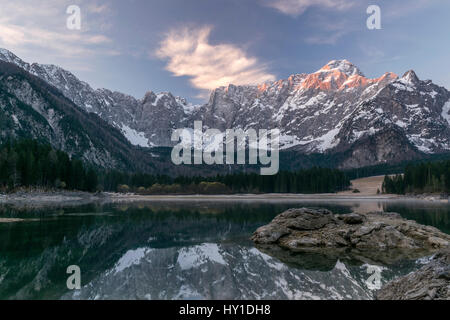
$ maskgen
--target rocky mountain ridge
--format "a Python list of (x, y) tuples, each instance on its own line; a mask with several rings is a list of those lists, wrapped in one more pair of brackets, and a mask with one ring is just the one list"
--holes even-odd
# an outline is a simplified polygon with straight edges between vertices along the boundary
[(409, 160), (428, 154), (450, 152), (450, 92), (428, 80), (422, 82), (413, 71), (409, 71), (401, 77), (389, 72), (376, 79), (369, 79), (354, 65), (346, 60), (333, 60), (313, 74), (295, 74), (286, 79), (253, 86), (237, 86), (231, 85), (213, 90), (208, 103), (198, 106), (190, 104), (184, 99), (167, 92), (157, 94), (150, 91), (140, 100), (124, 94), (103, 89), (95, 90), (66, 70), (50, 65), (29, 64), (3, 48), (0, 52), (0, 60), (11, 62), (51, 84), (83, 110), (97, 115), (121, 131), (132, 144), (145, 147), (170, 147), (174, 143), (170, 141), (172, 130), (180, 128), (193, 128), (193, 121), (202, 120), (205, 128), (230, 129), (281, 129), (281, 149), (307, 154), (345, 154), (339, 167), (348, 168)]
[(158, 159), (153, 157), (145, 150), (135, 147), (124, 137), (122, 133), (95, 114), (85, 112), (62, 94), (58, 89), (14, 64), (0, 61), (0, 143), (18, 139), (33, 139), (68, 153), (71, 157), (80, 159), (99, 168), (114, 169), (130, 171), (153, 172), (157, 166)]

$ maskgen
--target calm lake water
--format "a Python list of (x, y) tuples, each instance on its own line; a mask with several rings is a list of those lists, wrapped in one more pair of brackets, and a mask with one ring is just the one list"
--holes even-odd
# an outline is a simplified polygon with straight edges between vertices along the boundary
[[(257, 228), (269, 222), (279, 213), (291, 207), (325, 207), (336, 213), (375, 211), (397, 212), (405, 217), (450, 233), (450, 204), (441, 203), (402, 201), (359, 201), (324, 201), (278, 202), (183, 202), (171, 203), (167, 202), (73, 206), (48, 209), (20, 210), (0, 206), (0, 218), (19, 218), (25, 221), (10, 223), (0, 223), (0, 299), (371, 299), (378, 284), (368, 279), (378, 269), (383, 283), (419, 268), (424, 260), (401, 261), (389, 266), (344, 262), (338, 259), (324, 261), (313, 256), (299, 256), (289, 263), (285, 263), (258, 250), (248, 238)], [(71, 264), (81, 268), (82, 289), (77, 291), (67, 290), (67, 268)]]

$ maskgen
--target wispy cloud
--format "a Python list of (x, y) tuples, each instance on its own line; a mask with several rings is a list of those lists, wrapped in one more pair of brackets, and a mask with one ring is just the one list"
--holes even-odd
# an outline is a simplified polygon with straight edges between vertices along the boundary
[(267, 6), (278, 10), (283, 13), (287, 15), (294, 16), (298, 16), (302, 14), (310, 7), (321, 7), (331, 9), (343, 10), (348, 9), (355, 4), (352, 0), (263, 0), (263, 4)]
[(176, 76), (187, 76), (191, 78), (191, 84), (196, 88), (203, 90), (211, 90), (218, 87), (230, 84), (241, 85), (262, 83), (268, 81), (274, 80), (275, 76), (267, 71), (267, 66), (259, 61), (256, 57), (249, 56), (243, 49), (231, 44), (211, 44), (209, 39), (212, 28), (208, 26), (200, 28), (192, 29), (185, 28), (174, 30), (167, 34), (156, 53), (158, 58), (169, 60), (165, 68)]
[(306, 43), (310, 44), (319, 45), (336, 45), (341, 39), (349, 34), (357, 31), (361, 29), (361, 27), (359, 24), (355, 24), (352, 19), (350, 19), (343, 17), (338, 21), (330, 20), (326, 17), (319, 15), (314, 15), (310, 20), (310, 25), (311, 31), (309, 35), (306, 35), (304, 39)]
[(407, 6), (402, 2), (388, 3), (385, 5), (381, 5), (381, 7), (383, 14), (386, 18), (393, 19), (407, 16), (415, 12), (420, 11), (428, 7), (435, 5), (434, 1), (426, 0), (417, 0), (413, 1), (409, 1)]
[[(49, 60), (61, 60), (57, 58), (71, 59), (75, 58), (80, 59), (95, 55), (115, 55), (119, 53), (112, 47), (112, 40), (102, 32), (104, 28), (104, 22), (109, 9), (107, 5), (99, 5), (96, 1), (80, 0), (76, 1), (70, 0), (44, 0), (37, 2), (33, 0), (22, 0), (18, 1), (0, 0), (0, 47), (4, 47), (20, 55), (28, 56), (32, 53), (37, 58), (44, 56)], [(68, 6), (75, 3), (80, 6), (82, 18), (81, 30), (69, 30), (66, 26), (67, 15), (66, 10)]]
[(338, 31), (328, 35), (316, 35), (308, 37), (305, 40), (306, 43), (316, 45), (335, 45), (341, 38), (347, 34), (347, 32), (343, 31)]

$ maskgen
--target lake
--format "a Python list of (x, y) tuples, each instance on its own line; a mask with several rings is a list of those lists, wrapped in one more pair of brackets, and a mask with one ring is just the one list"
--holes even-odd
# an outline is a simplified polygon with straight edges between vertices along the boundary
[[(443, 232), (450, 233), (450, 204), (405, 200), (358, 201), (318, 200), (286, 201), (185, 201), (169, 202), (165, 201), (121, 204), (95, 204), (32, 209), (21, 209), (5, 206), (0, 206), (0, 248), (0, 299), (254, 299), (372, 299), (374, 292), (381, 284), (420, 268), (426, 259), (400, 261), (388, 266), (372, 263), (355, 263), (338, 260), (324, 261), (318, 257), (298, 255), (286, 263), (257, 250), (249, 238), (257, 228), (270, 222), (276, 215), (289, 208), (298, 207), (323, 207), (338, 213), (377, 211), (397, 212), (409, 219), (439, 228)], [(67, 287), (67, 268), (73, 265), (80, 266), (82, 290), (71, 291)], [(370, 277), (376, 272), (381, 275), (381, 283), (373, 282)], [(8, 223), (6, 219), (19, 219)]]

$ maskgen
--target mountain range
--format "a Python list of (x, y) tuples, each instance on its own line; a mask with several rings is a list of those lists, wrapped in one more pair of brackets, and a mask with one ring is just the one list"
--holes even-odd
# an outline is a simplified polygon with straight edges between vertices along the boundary
[[(193, 128), (194, 121), (201, 120), (206, 128), (227, 129), (281, 129), (281, 146), (284, 153), (293, 154), (287, 158), (306, 157), (312, 155), (333, 156), (339, 159), (335, 165), (341, 168), (352, 168), (385, 163), (393, 163), (450, 151), (450, 92), (429, 80), (421, 81), (412, 69), (400, 77), (392, 73), (386, 73), (377, 79), (369, 79), (354, 65), (346, 60), (333, 60), (316, 72), (309, 74), (295, 74), (286, 79), (257, 85), (220, 87), (212, 91), (209, 101), (202, 105), (194, 105), (168, 92), (159, 93), (149, 92), (141, 99), (105, 89), (94, 89), (71, 73), (57, 66), (25, 62), (8, 50), (0, 49), (1, 72), (0, 81), (0, 118), (2, 122), (1, 137), (27, 132), (32, 136), (44, 138), (63, 150), (105, 167), (125, 167), (134, 162), (128, 156), (134, 152), (141, 152), (154, 161), (155, 149), (174, 146), (170, 140), (172, 131), (181, 128)], [(65, 126), (67, 114), (78, 119), (69, 130)], [(23, 118), (38, 117), (39, 113), (41, 119), (32, 125)], [(19, 110), (29, 106), (34, 112), (27, 116)], [(65, 106), (58, 108), (53, 107), (54, 100)], [(39, 83), (40, 92), (36, 92), (33, 84)], [(43, 102), (42, 94), (51, 98)], [(14, 71), (9, 64), (16, 65)], [(99, 131), (106, 137), (98, 136)]]

